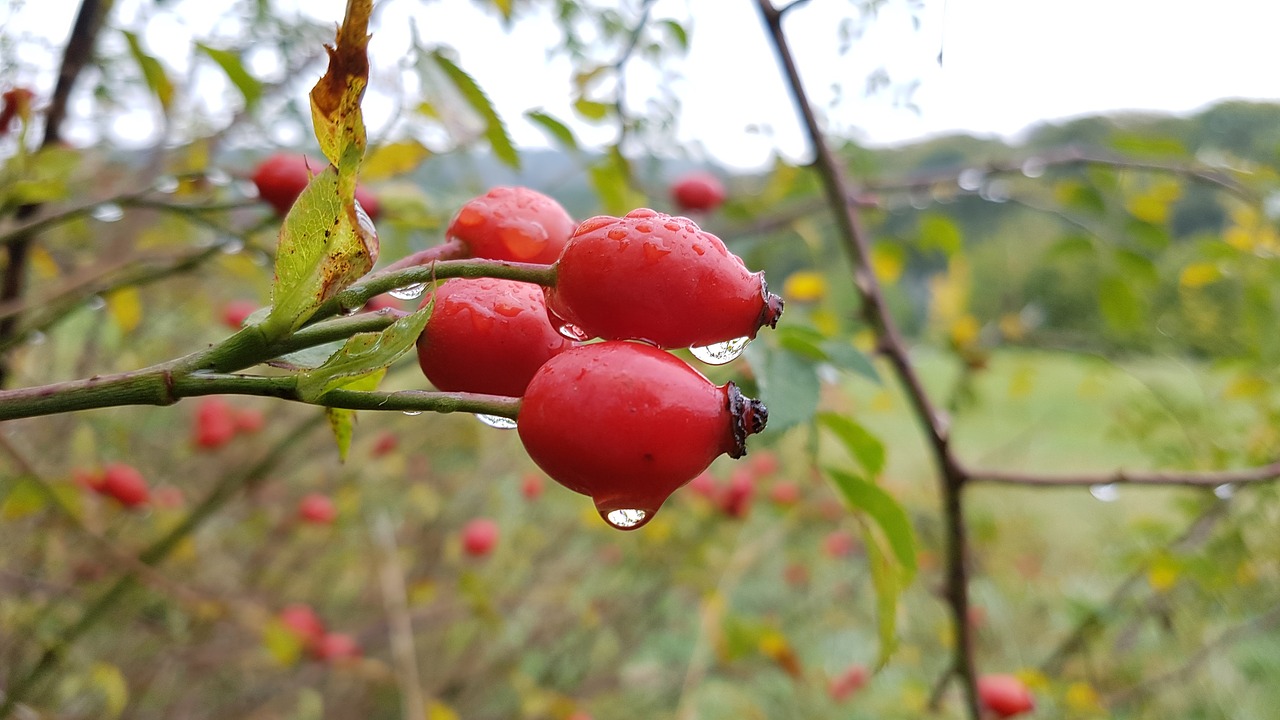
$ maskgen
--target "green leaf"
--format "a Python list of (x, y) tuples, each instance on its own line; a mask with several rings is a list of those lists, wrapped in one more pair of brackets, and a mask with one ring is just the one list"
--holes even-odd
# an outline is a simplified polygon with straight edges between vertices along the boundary
[(766, 342), (757, 341), (749, 344), (746, 351), (747, 358), (758, 380), (761, 398), (769, 410), (768, 428), (772, 431), (781, 431), (793, 426), (809, 422), (817, 410), (820, 391), (820, 385), (814, 362), (784, 349), (769, 346)]
[(797, 325), (786, 325), (782, 328), (778, 328), (775, 336), (779, 345), (787, 350), (815, 361), (827, 361), (827, 354), (822, 348), (822, 342), (826, 339), (819, 331), (813, 328)]
[(331, 164), (312, 179), (285, 217), (280, 230), (276, 257), (272, 307), (266, 323), (268, 335), (273, 336), (297, 329), (309, 319), (320, 304), (345, 288), (372, 268), (378, 253), (378, 239), (372, 224), (364, 225), (357, 219), (353, 194), (348, 202), (340, 197), (338, 172)]
[(682, 51), (687, 52), (689, 48), (689, 40), (687, 31), (682, 25), (675, 21), (671, 20), (665, 20), (659, 23), (659, 24)]
[[(338, 446), (340, 462), (346, 462), (353, 435), (357, 414), (355, 410), (338, 408), (326, 407), (325, 411)], [(380, 368), (364, 375), (359, 376), (354, 379), (343, 382), (336, 386), (345, 389), (359, 391), (375, 391), (386, 373), (386, 368)]]
[(38, 481), (28, 476), (20, 479), (7, 488), (6, 492), (0, 500), (0, 519), (7, 520), (16, 520), (42, 511), (47, 505), (49, 501), (48, 495), (40, 485)]
[(897, 647), (898, 641), (896, 630), (898, 599), (902, 590), (901, 576), (890, 563), (874, 533), (864, 523), (862, 534), (875, 598), (879, 647), (877, 662), (877, 669), (885, 667)]
[(174, 87), (160, 62), (144, 50), (136, 34), (129, 31), (121, 31), (126, 39), (130, 52), (140, 69), (149, 88), (158, 100), (165, 114), (168, 114), (174, 95)]
[(817, 422), (830, 430), (840, 439), (853, 458), (857, 460), (870, 477), (876, 477), (882, 472), (885, 464), (886, 452), (882, 442), (858, 423), (847, 416), (827, 412), (816, 415)]
[(262, 86), (259, 80), (251, 75), (245, 68), (238, 54), (232, 52), (211, 47), (202, 43), (196, 43), (196, 47), (216, 63), (223, 71), (231, 82), (241, 93), (244, 99), (246, 108), (253, 108), (262, 95)]
[(1099, 216), (1106, 211), (1106, 204), (1102, 195), (1096, 187), (1079, 181), (1069, 180), (1060, 183), (1054, 188), (1056, 199), (1068, 208), (1085, 211)]
[(1100, 280), (1098, 288), (1098, 297), (1101, 314), (1108, 325), (1117, 332), (1129, 332), (1141, 326), (1145, 315), (1142, 301), (1126, 278), (1120, 275), (1110, 274)]
[(585, 119), (593, 121), (599, 121), (605, 119), (608, 115), (611, 108), (609, 104), (588, 100), (583, 98), (578, 100), (574, 104), (574, 109)]
[(839, 369), (849, 371), (862, 376), (877, 384), (884, 384), (870, 358), (849, 342), (834, 339), (823, 342), (821, 346), (827, 357), (828, 362)]
[(629, 163), (615, 145), (609, 151), (603, 159), (590, 167), (589, 172), (593, 186), (599, 196), (601, 205), (606, 213), (620, 216), (643, 204), (644, 200), (643, 196), (633, 190), (630, 183), (631, 176)]
[(525, 113), (525, 118), (538, 125), (564, 148), (571, 151), (576, 151), (580, 148), (571, 129), (558, 119), (542, 111), (534, 110)]
[(936, 249), (949, 256), (960, 250), (963, 242), (961, 232), (958, 225), (949, 217), (936, 213), (930, 212), (922, 215), (920, 219), (920, 248), (925, 249)]
[(430, 54), (432, 58), (467, 102), (484, 120), (486, 127), (486, 137), (496, 157), (511, 168), (520, 169), (520, 159), (504, 124), (487, 96), (474, 79), (438, 50)]
[(908, 515), (900, 503), (880, 487), (852, 474), (832, 468), (825, 468), (826, 475), (833, 483), (848, 506), (853, 510), (860, 511), (873, 520), (883, 533), (898, 564), (902, 570), (903, 586), (912, 580), (917, 570), (917, 562), (914, 533)]
[(297, 381), (297, 391), (300, 397), (309, 402), (321, 401), (325, 393), (348, 384), (352, 379), (366, 376), (370, 373), (387, 367), (413, 347), (424, 328), (431, 313), (432, 303), (428, 304), (419, 310), (400, 318), (380, 332), (358, 333), (348, 338), (342, 347), (321, 366), (301, 373)]
[(1047, 252), (1048, 259), (1055, 261), (1074, 262), (1094, 255), (1096, 251), (1093, 239), (1087, 235), (1069, 234), (1061, 238), (1051, 246)]

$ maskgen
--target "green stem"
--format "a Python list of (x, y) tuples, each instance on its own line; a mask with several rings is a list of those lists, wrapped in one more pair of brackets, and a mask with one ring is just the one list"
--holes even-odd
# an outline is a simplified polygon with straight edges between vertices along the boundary
[[(158, 565), (189, 535), (242, 490), (251, 488), (263, 482), (280, 463), (288, 451), (298, 445), (298, 441), (321, 424), (322, 416), (315, 416), (299, 424), (283, 438), (254, 466), (242, 474), (229, 474), (175, 527), (144, 550), (138, 557), (139, 562), (148, 566)], [(55, 668), (78, 639), (106, 617), (109, 611), (139, 584), (136, 573), (129, 572), (122, 576), (90, 605), (75, 623), (63, 631), (53, 644), (46, 648), (37, 662), (28, 672), (8, 686), (0, 710), (0, 719), (8, 717), (44, 677)]]

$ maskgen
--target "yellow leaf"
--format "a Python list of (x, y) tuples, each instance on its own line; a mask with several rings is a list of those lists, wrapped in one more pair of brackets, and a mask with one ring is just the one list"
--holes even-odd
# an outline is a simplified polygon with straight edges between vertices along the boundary
[(1183, 287), (1192, 288), (1198, 288), (1213, 282), (1221, 278), (1222, 274), (1216, 264), (1205, 262), (1197, 262), (1185, 266), (1180, 275), (1179, 282)]
[(1166, 556), (1161, 556), (1154, 561), (1147, 572), (1147, 580), (1152, 589), (1160, 593), (1167, 592), (1175, 586), (1181, 574), (1179, 565), (1171, 558)]
[(94, 687), (102, 693), (108, 717), (113, 718), (119, 717), (128, 702), (129, 694), (127, 682), (117, 666), (103, 662), (93, 664), (91, 671), (91, 681)]
[(1069, 684), (1064, 697), (1067, 707), (1075, 714), (1100, 714), (1105, 712), (1099, 694), (1090, 684), (1080, 681)]
[(809, 318), (815, 329), (826, 336), (834, 336), (840, 333), (840, 319), (838, 315), (830, 310), (825, 308), (814, 310)]
[(433, 700), (429, 704), (426, 710), (426, 720), (460, 720), (458, 713), (449, 706), (437, 700)]
[(827, 292), (827, 283), (825, 277), (816, 271), (797, 271), (788, 276), (784, 283), (783, 293), (787, 301), (802, 302), (815, 302), (824, 298)]
[(1229, 399), (1240, 399), (1257, 397), (1268, 390), (1269, 386), (1266, 380), (1256, 374), (1250, 373), (1244, 373), (1233, 378), (1223, 390), (1223, 397)]
[(1027, 329), (1020, 313), (1007, 313), (1002, 315), (998, 323), (998, 326), (1002, 336), (1010, 340), (1017, 341), (1025, 337)]
[(36, 513), (42, 510), (47, 504), (47, 497), (35, 480), (27, 478), (18, 481), (9, 492), (0, 508), (0, 518), (7, 520), (16, 520)]
[(900, 278), (904, 265), (904, 254), (901, 246), (888, 244), (878, 244), (872, 249), (870, 261), (875, 274), (884, 284), (893, 284)]
[(1257, 245), (1255, 235), (1249, 230), (1243, 227), (1238, 226), (1234, 226), (1225, 230), (1224, 237), (1224, 241), (1234, 248), (1243, 252), (1251, 252)]
[(297, 662), (301, 655), (303, 641), (296, 633), (288, 628), (276, 618), (272, 618), (266, 625), (263, 632), (263, 643), (271, 657), (284, 666), (291, 666)]
[(43, 246), (37, 246), (31, 250), (30, 259), (31, 266), (38, 277), (45, 280), (56, 278), (61, 274), (60, 268), (55, 260)]
[(140, 295), (136, 287), (131, 286), (118, 289), (106, 295), (107, 310), (115, 323), (124, 333), (132, 332), (140, 324), (142, 316), (142, 305)]
[(930, 280), (931, 302), (931, 313), (937, 323), (948, 327), (957, 319), (966, 314), (971, 280), (970, 268), (966, 259), (961, 256), (956, 256), (951, 259), (947, 273), (935, 276)]
[(967, 348), (973, 346), (977, 341), (981, 328), (977, 318), (967, 313), (953, 320), (949, 330), (952, 343), (958, 348)]
[(405, 174), (414, 170), (431, 154), (429, 149), (413, 139), (379, 146), (370, 153), (364, 162), (361, 172), (361, 178), (365, 180), (378, 180)]
[(1048, 689), (1050, 684), (1049, 680), (1044, 674), (1037, 670), (1033, 669), (1024, 669), (1016, 672), (1015, 675), (1026, 684), (1029, 689), (1043, 691)]
[(1030, 396), (1034, 388), (1035, 368), (1029, 364), (1025, 364), (1017, 367), (1010, 379), (1008, 391), (1011, 399), (1022, 399)]

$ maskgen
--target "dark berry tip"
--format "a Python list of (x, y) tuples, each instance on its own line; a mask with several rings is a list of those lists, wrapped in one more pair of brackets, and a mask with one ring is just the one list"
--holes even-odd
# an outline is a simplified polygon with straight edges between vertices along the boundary
[(768, 418), (768, 409), (760, 400), (744, 396), (736, 385), (731, 382), (727, 384), (728, 392), (728, 409), (730, 413), (733, 438), (733, 446), (728, 453), (731, 458), (737, 459), (747, 454), (746, 441), (749, 436), (760, 432), (765, 428)]
[(774, 329), (783, 312), (785, 302), (781, 296), (769, 292), (766, 280), (762, 272), (759, 273), (761, 285), (761, 292), (763, 303), (757, 325), (757, 328), (767, 326)]

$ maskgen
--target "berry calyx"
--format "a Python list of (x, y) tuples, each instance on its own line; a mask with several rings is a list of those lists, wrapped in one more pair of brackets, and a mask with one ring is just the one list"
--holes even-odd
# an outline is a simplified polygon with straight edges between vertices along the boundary
[(1007, 718), (1033, 711), (1035, 707), (1034, 697), (1023, 681), (1014, 675), (1002, 674), (980, 676), (977, 681), (977, 689), (981, 705), (992, 712), (999, 718)]
[(311, 524), (326, 525), (332, 524), (337, 519), (337, 510), (331, 498), (319, 493), (312, 493), (303, 497), (299, 503), (298, 510), (298, 516), (301, 521)]
[(736, 458), (745, 454), (746, 437), (763, 429), (768, 413), (761, 402), (743, 397), (733, 383), (718, 387), (679, 358), (651, 346), (630, 342), (611, 341), (574, 347), (546, 362), (529, 383), (519, 413), (517, 430), (528, 455), (548, 476), (572, 490), (591, 497), (599, 513), (617, 529), (635, 529), (650, 521), (671, 493), (701, 473), (722, 453)]
[(549, 323), (542, 288), (528, 283), (490, 278), (454, 278), (441, 283), (423, 302), (435, 301), (430, 317), (417, 342), (419, 364), (426, 378), (440, 391), (465, 392), (517, 397), (522, 396), (532, 376), (546, 361), (572, 347), (573, 343), (558, 333)]
[(468, 555), (474, 557), (483, 557), (491, 553), (497, 543), (499, 535), (499, 527), (495, 521), (485, 518), (478, 518), (470, 521), (463, 528), (461, 536), (463, 551)]
[[(257, 166), (251, 178), (258, 190), (259, 197), (273, 208), (279, 216), (285, 215), (314, 175), (318, 174), (328, 165), (327, 161), (309, 157), (298, 153), (278, 153), (268, 157)], [(380, 204), (370, 192), (358, 185), (355, 192), (355, 199), (372, 221), (377, 219), (380, 213)]]
[(671, 196), (677, 207), (684, 211), (712, 211), (718, 209), (724, 202), (726, 195), (725, 187), (719, 178), (710, 172), (702, 171), (692, 171), (677, 178), (670, 187)]
[(465, 203), (448, 225), (446, 235), (466, 244), (470, 256), (487, 259), (546, 264), (554, 263), (575, 227), (572, 216), (554, 199), (531, 188), (499, 186)]
[(575, 230), (558, 261), (556, 286), (547, 290), (547, 304), (554, 324), (583, 338), (639, 339), (663, 348), (699, 347), (754, 337), (764, 324), (774, 328), (782, 311), (782, 298), (769, 292), (762, 272), (754, 273), (714, 235), (702, 231), (692, 220), (638, 208), (622, 218), (599, 216), (585, 221)]

